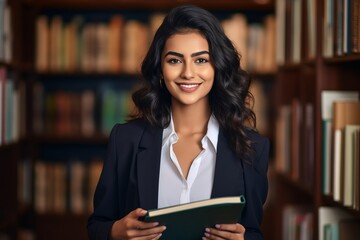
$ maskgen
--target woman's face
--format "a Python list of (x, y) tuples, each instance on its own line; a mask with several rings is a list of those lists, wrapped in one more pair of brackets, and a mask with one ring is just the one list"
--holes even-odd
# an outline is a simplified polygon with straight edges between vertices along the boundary
[(210, 58), (208, 42), (204, 36), (197, 32), (193, 31), (191, 32), (174, 34), (166, 41), (162, 55), (161, 65), (165, 85), (172, 96), (172, 104), (181, 104), (185, 105), (200, 104), (208, 104), (208, 95), (213, 85), (215, 71)]

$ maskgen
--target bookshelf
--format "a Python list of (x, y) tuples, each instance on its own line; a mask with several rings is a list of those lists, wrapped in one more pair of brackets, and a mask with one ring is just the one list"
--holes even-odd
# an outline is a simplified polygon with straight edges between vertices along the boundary
[[(341, 54), (337, 52), (339, 47), (338, 36), (340, 32), (339, 28), (346, 28), (353, 32), (351, 23), (347, 28), (337, 18), (344, 19), (345, 12), (339, 10), (339, 3), (346, 3), (354, 7), (353, 12), (349, 13), (349, 19), (358, 19), (360, 12), (358, 1), (330, 1), (326, 0), (306, 1), (288, 1), (278, 0), (276, 4), (278, 25), (278, 54), (278, 70), (275, 82), (276, 106), (278, 113), (276, 123), (275, 157), (274, 166), (275, 172), (274, 191), (286, 196), (276, 206), (278, 211), (282, 213), (287, 205), (300, 206), (308, 206), (308, 212), (312, 214), (311, 229), (310, 233), (312, 239), (320, 239), (324, 226), (319, 223), (323, 216), (318, 210), (322, 207), (333, 207), (344, 213), (347, 217), (358, 219), (360, 211), (346, 205), (341, 201), (335, 201), (332, 194), (324, 194), (323, 190), (325, 165), (323, 161), (324, 155), (324, 137), (322, 113), (323, 104), (321, 97), (324, 90), (343, 91), (360, 91), (360, 82), (358, 81), (360, 74), (359, 68), (360, 64), (359, 51), (349, 51), (341, 50)], [(283, 223), (283, 216), (276, 219), (282, 227), (278, 227), (275, 239), (286, 239), (286, 227)], [(299, 31), (301, 41), (297, 42), (293, 40), (294, 31)], [(300, 49), (300, 59), (294, 56), (294, 45)], [(299, 11), (296, 16), (301, 15), (300, 20), (293, 17), (294, 11)], [(351, 35), (341, 35), (341, 39), (350, 39)], [(305, 221), (300, 219), (297, 226)], [(286, 24), (280, 21), (287, 18)], [(298, 117), (298, 110), (300, 105), (300, 117)], [(330, 179), (334, 178), (331, 172)], [(286, 48), (281, 47), (282, 43)]]
[[(78, 68), (51, 68), (39, 69), (37, 65), (37, 22), (40, 16), (46, 16), (48, 22), (45, 26), (50, 27), (53, 18), (58, 15), (65, 26), (77, 16), (81, 16), (86, 24), (108, 23), (112, 16), (117, 15), (123, 16), (125, 23), (131, 20), (138, 20), (143, 24), (148, 25), (150, 16), (154, 13), (162, 14), (178, 4), (194, 4), (212, 11), (223, 21), (231, 18), (233, 14), (240, 13), (246, 16), (249, 25), (253, 24), (264, 25), (265, 17), (274, 14), (274, 1), (243, 1), (225, 0), (220, 2), (213, 0), (179, 1), (157, 0), (152, 1), (142, 0), (108, 0), (99, 2), (95, 0), (12, 0), (7, 2), (11, 5), (12, 61), (0, 59), (0, 69), (4, 69), (14, 83), (14, 89), (20, 92), (18, 133), (13, 141), (0, 144), (0, 191), (7, 194), (7, 198), (0, 198), (0, 238), (25, 240), (30, 239), (87, 239), (86, 230), (86, 223), (90, 212), (88, 204), (92, 189), (87, 189), (83, 195), (75, 196), (71, 194), (70, 183), (76, 181), (69, 177), (64, 178), (64, 174), (71, 175), (72, 171), (82, 172), (73, 175), (88, 175), (82, 185), (88, 184), (93, 187), (96, 177), (99, 172), (99, 164), (105, 155), (108, 138), (109, 128), (114, 122), (102, 127), (103, 117), (106, 113), (101, 106), (104, 95), (118, 96), (120, 92), (130, 93), (136, 86), (139, 76), (138, 71), (110, 70), (100, 70), (95, 66), (88, 69)], [(260, 83), (259, 94), (264, 94), (263, 99), (272, 98), (275, 81), (275, 68), (255, 67), (249, 71), (256, 82)], [(77, 106), (85, 95), (86, 90), (94, 91), (90, 96), (95, 102), (90, 113), (94, 130), (82, 130), (83, 122), (79, 121), (79, 108), (73, 107), (69, 102)], [(264, 134), (273, 139), (272, 125), (273, 120), (272, 109), (274, 105), (270, 100), (267, 105), (261, 106), (257, 111), (265, 111), (267, 126), (264, 125)], [(49, 192), (50, 187), (59, 189), (62, 194), (57, 198), (66, 199), (59, 206)], [(37, 180), (45, 177), (49, 185), (41, 190), (37, 185)], [(264, 224), (265, 235), (272, 231), (269, 218)], [(64, 102), (69, 108), (63, 111), (54, 110), (54, 103), (64, 107)], [(41, 198), (39, 208), (38, 191), (46, 191), (45, 200)], [(56, 122), (59, 118), (76, 126)], [(126, 97), (115, 100), (123, 103), (127, 102)], [(121, 114), (113, 117), (118, 120)], [(41, 201), (46, 201), (45, 205), (41, 205)], [(117, 91), (105, 92), (110, 89)], [(64, 191), (64, 186), (69, 189)]]

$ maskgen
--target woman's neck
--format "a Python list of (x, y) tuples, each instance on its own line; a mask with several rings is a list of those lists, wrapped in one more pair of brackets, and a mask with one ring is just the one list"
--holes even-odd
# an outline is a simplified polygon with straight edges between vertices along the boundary
[(188, 134), (199, 133), (206, 133), (208, 121), (211, 115), (210, 105), (200, 106), (190, 106), (174, 104), (172, 106), (172, 116), (174, 124), (175, 131), (178, 133)]

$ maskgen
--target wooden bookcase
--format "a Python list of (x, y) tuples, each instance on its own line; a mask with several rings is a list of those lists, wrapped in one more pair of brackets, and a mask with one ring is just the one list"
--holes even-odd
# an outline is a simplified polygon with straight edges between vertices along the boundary
[[(138, 78), (137, 74), (101, 72), (103, 73), (75, 71), (73, 72), (53, 71), (38, 72), (35, 64), (36, 28), (36, 19), (43, 14), (81, 14), (102, 13), (110, 15), (119, 12), (144, 13), (165, 12), (178, 4), (194, 4), (225, 16), (240, 12), (248, 16), (255, 16), (258, 20), (269, 14), (274, 14), (274, 1), (244, 1), (225, 0), (221, 1), (211, 0), (180, 1), (158, 0), (151, 1), (143, 0), (107, 0), (103, 1), (89, 0), (10, 0), (12, 6), (13, 30), (13, 63), (0, 63), (0, 67), (4, 67), (15, 73), (16, 78), (24, 82), (26, 91), (26, 99), (24, 111), (26, 118), (25, 127), (26, 131), (23, 137), (18, 141), (8, 145), (0, 146), (0, 189), (1, 195), (6, 194), (6, 198), (0, 197), (0, 233), (5, 233), (12, 239), (27, 239), (27, 235), (22, 233), (29, 231), (38, 239), (87, 239), (86, 224), (89, 212), (85, 212), (77, 214), (69, 212), (59, 213), (53, 211), (37, 212), (34, 201), (36, 162), (50, 151), (60, 154), (64, 148), (74, 151), (86, 152), (86, 149), (91, 150), (88, 154), (96, 153), (102, 156), (106, 152), (107, 135), (103, 133), (96, 133), (90, 136), (74, 135), (59, 136), (52, 134), (38, 134), (34, 129), (34, 112), (36, 108), (34, 104), (34, 87), (37, 82), (48, 84), (54, 89), (63, 87), (64, 83), (59, 84), (59, 79), (70, 79), (75, 85), (87, 79), (92, 83), (106, 79), (126, 79), (123, 84), (128, 85), (130, 81)], [(18, 186), (19, 174), (18, 165), (25, 160), (29, 163), (32, 176), (30, 186), (31, 197), (30, 202), (25, 204), (19, 200)], [(275, 73), (260, 73), (254, 72), (252, 76), (267, 86), (267, 94), (273, 96), (272, 87), (274, 83)], [(272, 208), (265, 209), (264, 228), (266, 239), (273, 239)], [(273, 134), (270, 130), (267, 134), (273, 140)], [(273, 121), (270, 112), (269, 121), (271, 122), (270, 129)], [(274, 104), (268, 107), (273, 108)]]
[[(283, 222), (282, 215), (285, 206), (289, 204), (296, 205), (308, 205), (313, 215), (313, 234), (312, 239), (319, 239), (319, 233), (319, 217), (318, 210), (322, 206), (338, 207), (356, 218), (360, 218), (360, 212), (345, 206), (322, 194), (323, 163), (322, 165), (323, 151), (323, 140), (321, 108), (321, 92), (324, 90), (345, 90), (360, 91), (360, 53), (350, 53), (340, 56), (324, 57), (323, 53), (324, 43), (324, 20), (326, 0), (317, 0), (315, 1), (301, 1), (301, 56), (300, 61), (292, 61), (291, 56), (291, 36), (292, 26), (289, 22), (291, 18), (292, 1), (277, 1), (285, 3), (285, 12), (287, 13), (285, 29), (285, 61), (278, 68), (275, 85), (276, 105), (277, 110), (286, 105), (291, 105), (293, 103), (293, 99), (297, 99), (302, 107), (310, 103), (313, 107), (313, 151), (304, 148), (310, 137), (306, 136), (304, 124), (300, 128), (300, 134), (290, 140), (298, 145), (300, 150), (298, 157), (303, 163), (310, 160), (310, 167), (300, 170), (300, 177), (294, 179), (291, 173), (285, 174), (281, 171), (274, 170), (273, 193), (277, 195), (272, 199), (278, 203), (274, 205), (279, 216), (276, 219), (277, 223), (274, 227), (275, 236), (274, 239), (283, 239), (283, 231), (282, 226)], [(310, 24), (315, 24), (316, 30), (316, 48), (315, 55), (309, 58), (309, 41), (307, 40), (310, 33)], [(316, 6), (316, 11), (314, 16), (315, 22), (310, 23), (307, 10), (309, 9), (307, 5), (310, 2), (314, 2)], [(300, 122), (305, 123), (307, 115), (304, 111)], [(311, 179), (310, 184), (306, 183), (307, 179)], [(295, 161), (290, 156), (290, 162)], [(278, 169), (275, 165), (273, 169)]]

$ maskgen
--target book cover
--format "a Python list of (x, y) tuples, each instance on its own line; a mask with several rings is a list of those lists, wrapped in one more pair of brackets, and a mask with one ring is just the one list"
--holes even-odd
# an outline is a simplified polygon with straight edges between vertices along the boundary
[(5, 119), (5, 95), (6, 73), (6, 69), (4, 68), (0, 68), (0, 147), (3, 143), (4, 145), (4, 141), (5, 123), (4, 125)]
[(343, 55), (343, 18), (344, 13), (343, 8), (343, 0), (336, 0), (336, 15), (337, 13), (336, 22), (336, 42), (335, 46), (336, 50), (336, 55), (340, 56)]
[(318, 239), (325, 239), (324, 232), (324, 227), (329, 224), (338, 225), (341, 220), (348, 219), (353, 219), (354, 217), (350, 214), (346, 212), (346, 211), (339, 208), (333, 207), (320, 207), (319, 210), (319, 237)]
[(333, 113), (333, 135), (334, 137), (333, 142), (334, 150), (333, 154), (334, 178), (334, 200), (337, 201), (344, 202), (345, 167), (345, 150), (345, 140), (344, 142), (345, 134), (345, 126), (349, 124), (360, 124), (360, 102), (354, 101), (342, 101), (338, 102), (334, 102)]
[(354, 145), (354, 134), (359, 128), (360, 130), (360, 124), (356, 125), (346, 125), (345, 128), (345, 132), (344, 155), (344, 186), (343, 184), (344, 192), (344, 205), (349, 207), (353, 207), (354, 205), (354, 182), (355, 178), (354, 171), (355, 168), (354, 150), (356, 147), (356, 145)]
[(339, 238), (339, 229), (338, 224), (325, 224), (323, 227), (323, 232), (324, 238), (322, 239), (327, 240), (338, 240)]
[(123, 37), (124, 20), (122, 16), (120, 15), (115, 15), (111, 17), (109, 24), (109, 33), (108, 44), (108, 48), (112, 50), (109, 51), (109, 71), (112, 72), (120, 72), (122, 63), (121, 61), (122, 51), (122, 43), (124, 36)]
[(305, 185), (308, 189), (312, 189), (314, 181), (315, 158), (315, 134), (314, 109), (314, 105), (311, 103), (306, 103), (304, 113), (304, 136), (302, 142), (303, 142), (304, 150), (302, 151), (304, 160), (302, 162), (301, 160), (300, 178), (304, 180)]
[(290, 156), (291, 176), (295, 181), (299, 180), (300, 176), (300, 163), (301, 165), (300, 158), (301, 151), (300, 146), (300, 141), (302, 133), (304, 129), (302, 129), (303, 124), (302, 121), (302, 106), (299, 99), (293, 99), (291, 105), (291, 128), (290, 152), (291, 150)]
[(12, 10), (9, 5), (9, 3), (6, 5), (5, 6), (3, 14), (3, 25), (4, 23), (3, 30), (3, 42), (4, 62), (10, 63), (12, 60), (12, 48), (13, 50), (12, 43), (13, 39), (12, 34), (13, 36), (11, 25), (12, 27)]
[(351, 52), (354, 53), (359, 53), (358, 43), (359, 41), (359, 29), (360, 13), (359, 9), (360, 0), (352, 0), (351, 3), (351, 27), (350, 31), (351, 31), (350, 35), (351, 41)]
[(161, 239), (169, 239), (174, 240), (178, 239), (197, 240), (204, 236), (205, 228), (210, 227), (214, 227), (215, 224), (224, 224), (237, 223), (241, 216), (242, 211), (245, 205), (245, 199), (243, 195), (242, 196), (217, 198), (206, 200), (193, 202), (191, 203), (178, 205), (171, 207), (149, 210), (147, 215), (142, 219), (146, 222), (159, 222), (160, 225), (164, 225), (168, 228), (164, 231)]
[(42, 15), (36, 19), (36, 44), (35, 48), (36, 54), (35, 64), (38, 71), (47, 71), (49, 68), (49, 61), (50, 57), (49, 50), (49, 28), (48, 17), (44, 15)]
[(358, 129), (354, 134), (354, 177), (354, 209), (359, 211), (360, 209), (360, 129)]

